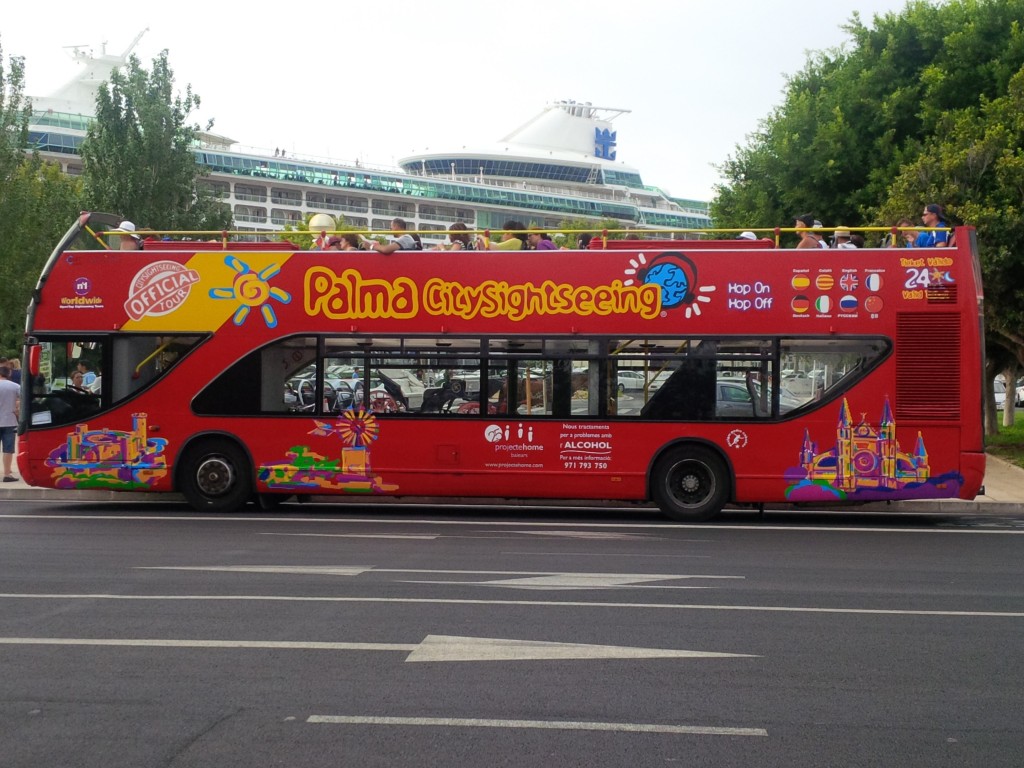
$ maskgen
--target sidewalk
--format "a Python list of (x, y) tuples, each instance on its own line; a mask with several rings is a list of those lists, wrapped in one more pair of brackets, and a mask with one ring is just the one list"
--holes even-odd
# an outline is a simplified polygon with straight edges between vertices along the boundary
[[(987, 458), (984, 493), (972, 501), (958, 500), (883, 502), (865, 504), (856, 508), (866, 511), (900, 511), (913, 512), (925, 505), (939, 504), (943, 513), (1024, 515), (1024, 470), (990, 454)], [(155, 494), (132, 492), (58, 490), (30, 487), (19, 478), (15, 483), (0, 483), (0, 500), (89, 501), (184, 501), (180, 494)], [(346, 497), (337, 497), (339, 503), (353, 502), (367, 503), (366, 497)], [(402, 501), (410, 503), (426, 500), (409, 498)], [(471, 499), (474, 504), (489, 503), (485, 500)], [(594, 502), (589, 500), (581, 503), (592, 507)], [(772, 503), (772, 509), (784, 506)], [(458, 499), (451, 500), (458, 504)]]

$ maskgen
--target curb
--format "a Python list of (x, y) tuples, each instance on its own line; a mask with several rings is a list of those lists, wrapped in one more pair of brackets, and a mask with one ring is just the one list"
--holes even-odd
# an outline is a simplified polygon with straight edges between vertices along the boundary
[[(997, 501), (983, 498), (974, 501), (945, 499), (886, 502), (874, 502), (858, 505), (821, 505), (768, 503), (764, 505), (765, 511), (817, 511), (853, 513), (1000, 515), (1024, 515), (1024, 501)], [(483, 506), (592, 508), (657, 510), (653, 503), (606, 500), (567, 500), (504, 498), (435, 497), (374, 497), (371, 503), (366, 496), (318, 496), (310, 497), (308, 504), (339, 506), (353, 505), (402, 506), (448, 505), (478, 507)], [(23, 484), (14, 488), (0, 488), (0, 500), (21, 501), (127, 502), (146, 503), (160, 502), (185, 504), (185, 498), (179, 493), (149, 493), (106, 491), (74, 491), (27, 487)], [(726, 509), (736, 511), (758, 511), (758, 505), (727, 505)]]

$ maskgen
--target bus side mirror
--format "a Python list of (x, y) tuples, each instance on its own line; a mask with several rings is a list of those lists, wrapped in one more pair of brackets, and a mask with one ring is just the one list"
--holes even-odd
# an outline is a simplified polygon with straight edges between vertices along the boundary
[(40, 372), (41, 346), (38, 344), (34, 344), (29, 347), (28, 352), (28, 364), (29, 372), (32, 377), (38, 376)]

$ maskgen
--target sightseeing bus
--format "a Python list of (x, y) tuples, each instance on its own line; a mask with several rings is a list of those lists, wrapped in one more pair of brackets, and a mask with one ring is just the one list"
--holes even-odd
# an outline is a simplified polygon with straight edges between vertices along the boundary
[(117, 226), (115, 216), (86, 212), (74, 223), (47, 261), (28, 309), (18, 465), (26, 483), (52, 488), (179, 492), (198, 510), (231, 511), (253, 501), (268, 509), (290, 497), (383, 496), (654, 501), (670, 518), (706, 521), (727, 505), (852, 504), (882, 500), (974, 498), (983, 482), (981, 281), (974, 230), (958, 228), (954, 247), (938, 249), (779, 250), (772, 241), (640, 240), (588, 251), (309, 251), (284, 243), (149, 239), (141, 251), (110, 250), (103, 233)]

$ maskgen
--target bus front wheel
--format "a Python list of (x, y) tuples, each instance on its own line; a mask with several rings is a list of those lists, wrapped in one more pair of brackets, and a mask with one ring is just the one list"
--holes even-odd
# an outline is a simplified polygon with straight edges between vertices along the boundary
[(721, 511), (727, 501), (729, 481), (727, 468), (721, 458), (709, 449), (697, 446), (686, 446), (673, 449), (657, 460), (652, 471), (652, 495), (662, 511), (671, 518), (683, 522), (701, 522), (711, 519)]
[(227, 440), (206, 440), (190, 448), (184, 461), (180, 489), (188, 502), (194, 509), (201, 511), (234, 511), (245, 505), (252, 495), (251, 472), (247, 456), (236, 444)]

